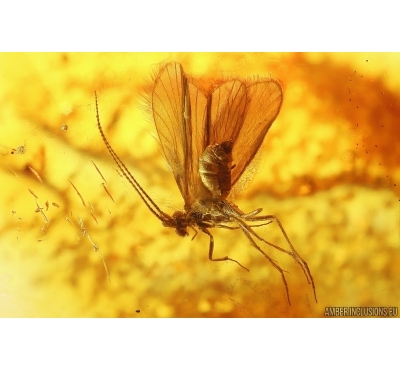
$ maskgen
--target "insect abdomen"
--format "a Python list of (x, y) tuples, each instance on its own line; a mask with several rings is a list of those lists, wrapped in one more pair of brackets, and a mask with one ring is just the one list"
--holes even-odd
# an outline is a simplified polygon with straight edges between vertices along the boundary
[(225, 198), (229, 195), (231, 188), (231, 179), (232, 159), (232, 153), (233, 141), (226, 141), (219, 144), (209, 145), (202, 154), (199, 159), (199, 173), (202, 181), (205, 186), (211, 193), (214, 198)]

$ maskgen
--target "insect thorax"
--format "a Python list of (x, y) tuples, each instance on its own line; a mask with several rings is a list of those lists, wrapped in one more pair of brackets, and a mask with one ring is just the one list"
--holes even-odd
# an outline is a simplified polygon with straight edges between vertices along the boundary
[(207, 228), (214, 227), (219, 224), (227, 224), (233, 222), (237, 219), (239, 219), (243, 216), (243, 212), (234, 204), (224, 199), (197, 199), (191, 206), (189, 210), (185, 211), (177, 211), (168, 219), (163, 222), (163, 225), (167, 227), (173, 227), (178, 235), (183, 236), (187, 236), (188, 234), (187, 227)]
[(221, 199), (197, 199), (192, 205), (191, 211), (188, 214), (193, 224), (200, 224), (203, 222), (207, 222), (213, 224), (231, 222), (235, 217), (240, 218), (243, 213), (236, 205), (232, 203), (227, 200)]

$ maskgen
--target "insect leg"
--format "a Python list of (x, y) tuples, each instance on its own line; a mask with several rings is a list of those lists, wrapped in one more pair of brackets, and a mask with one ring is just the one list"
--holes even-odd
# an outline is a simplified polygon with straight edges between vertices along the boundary
[[(240, 227), (234, 226), (230, 226), (221, 224), (217, 224), (212, 227), (221, 228), (223, 228), (231, 230), (235, 230), (240, 229)], [(254, 225), (247, 225), (251, 228), (259, 227), (267, 225), (273, 222), (271, 221), (266, 223)]]
[(302, 259), (293, 246), (288, 237), (281, 223), (277, 217), (273, 215), (267, 215), (265, 216), (257, 216), (246, 220), (249, 221), (275, 221), (278, 225), (292, 252), (290, 252), (272, 243), (271, 243), (264, 239), (252, 230), (250, 225), (244, 224), (247, 231), (253, 235), (260, 240), (273, 247), (287, 254), (291, 255), (296, 262), (300, 265), (306, 277), (308, 283), (312, 285), (313, 290), (316, 303), (317, 299), (315, 285), (309, 268), (306, 262)]
[(192, 238), (191, 241), (193, 241), (196, 236), (197, 236), (198, 232), (195, 228), (191, 227), (194, 231), (195, 233)]
[(223, 228), (225, 229), (234, 230), (239, 229), (239, 227), (230, 226), (221, 224), (217, 224), (213, 227), (219, 228)]
[(247, 225), (251, 228), (260, 227), (262, 226), (265, 226), (273, 222), (271, 221), (261, 224), (253, 225)]
[(284, 273), (285, 271), (270, 257), (259, 247), (253, 239), (250, 234), (255, 234), (247, 224), (240, 220), (237, 220), (237, 221), (239, 225), (242, 229), (245, 235), (251, 243), (253, 247), (255, 247), (279, 272), (281, 275), (285, 287), (288, 303), (290, 305), (291, 305), (290, 300), (288, 287), (286, 279)]
[(246, 214), (242, 214), (241, 216), (245, 219), (251, 218), (259, 213), (264, 209), (261, 208), (259, 208), (255, 210)]
[(207, 229), (203, 228), (199, 229), (204, 233), (208, 235), (210, 237), (209, 254), (209, 258), (210, 260), (215, 262), (222, 261), (232, 261), (236, 263), (244, 269), (248, 271), (250, 271), (249, 270), (237, 261), (233, 259), (226, 256), (222, 258), (213, 258), (214, 243), (214, 239), (212, 235)]

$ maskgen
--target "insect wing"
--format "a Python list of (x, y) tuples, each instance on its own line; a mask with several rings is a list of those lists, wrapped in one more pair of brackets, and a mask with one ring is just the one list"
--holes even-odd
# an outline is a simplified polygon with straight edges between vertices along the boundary
[(214, 90), (211, 96), (211, 103), (208, 108), (210, 113), (209, 126), (209, 137), (207, 145), (218, 144), (228, 140), (235, 142), (238, 135), (243, 125), (243, 121), (245, 117), (246, 103), (247, 103), (246, 94), (246, 87), (240, 80), (232, 80), (224, 83)]
[(184, 110), (184, 97), (186, 86), (186, 79), (184, 73), (180, 64), (174, 63), (163, 66), (155, 80), (152, 95), (152, 108), (154, 119), (160, 142), (164, 155), (174, 175), (175, 179), (184, 198), (187, 194), (185, 173), (185, 158), (188, 148), (188, 144), (186, 139), (187, 135), (186, 131), (191, 128), (185, 123)]
[(191, 204), (195, 197), (195, 190), (204, 191), (198, 173), (198, 159), (204, 149), (205, 141), (204, 133), (206, 121), (206, 111), (207, 101), (205, 97), (186, 77), (181, 65), (177, 63), (169, 63), (162, 68), (155, 80), (152, 95), (152, 108), (155, 123), (164, 155), (173, 173), (186, 205)]
[(186, 209), (196, 199), (206, 196), (207, 192), (199, 176), (198, 160), (205, 149), (208, 145), (219, 144), (230, 139), (234, 142), (232, 155), (235, 166), (232, 170), (231, 179), (232, 186), (236, 183), (250, 163), (259, 149), (268, 131), (279, 112), (283, 98), (281, 85), (276, 80), (263, 80), (252, 83), (246, 83), (235, 79), (223, 83), (212, 92), (206, 96), (198, 89), (196, 85), (187, 79), (182, 67), (179, 63), (169, 63), (161, 69), (155, 80), (152, 96), (152, 108), (155, 123), (164, 155), (172, 171), (185, 202)]
[(231, 80), (223, 83), (205, 97), (196, 86), (190, 84), (189, 94), (191, 105), (192, 142), (191, 161), (191, 166), (187, 176), (191, 176), (189, 183), (190, 202), (196, 199), (203, 199), (211, 196), (210, 191), (207, 190), (200, 178), (199, 171), (199, 159), (208, 145), (219, 144), (225, 141), (230, 140), (235, 141), (243, 125), (243, 121), (245, 117), (247, 99), (246, 96), (246, 87), (240, 80)]
[(236, 183), (250, 163), (259, 149), (269, 129), (276, 118), (280, 110), (282, 104), (283, 98), (282, 88), (279, 82), (275, 80), (261, 80), (247, 86), (246, 93), (247, 103), (245, 116), (242, 126), (234, 143), (232, 155), (235, 166), (232, 170), (231, 179), (232, 186)]
[(190, 207), (194, 200), (201, 198), (208, 193), (200, 178), (199, 171), (199, 159), (207, 145), (208, 138), (207, 133), (207, 99), (203, 93), (193, 84), (189, 81), (188, 86), (188, 95), (190, 103), (191, 143), (191, 150), (186, 158), (187, 162), (187, 170), (186, 175), (188, 190), (188, 197), (185, 201), (186, 205)]

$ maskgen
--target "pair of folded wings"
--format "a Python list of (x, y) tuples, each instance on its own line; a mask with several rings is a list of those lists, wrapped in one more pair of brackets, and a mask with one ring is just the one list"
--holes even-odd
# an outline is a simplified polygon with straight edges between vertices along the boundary
[(190, 206), (197, 199), (207, 197), (207, 191), (201, 181), (198, 171), (199, 165), (199, 158), (208, 145), (219, 144), (228, 140), (233, 140), (232, 158), (234, 166), (231, 173), (231, 182), (232, 186), (237, 182), (259, 149), (266, 134), (279, 112), (283, 100), (282, 88), (278, 81), (271, 79), (259, 79), (251, 81), (235, 79), (228, 79), (216, 85), (204, 89), (200, 88), (201, 82), (188, 77), (179, 63), (169, 63), (162, 67), (155, 79), (152, 94), (152, 109), (155, 123), (164, 155), (174, 175), (185, 202), (185, 206)]

